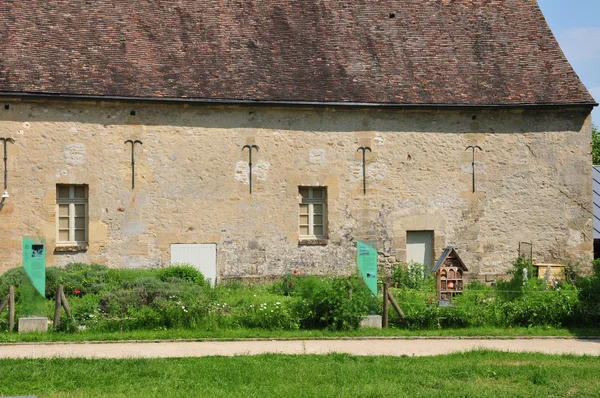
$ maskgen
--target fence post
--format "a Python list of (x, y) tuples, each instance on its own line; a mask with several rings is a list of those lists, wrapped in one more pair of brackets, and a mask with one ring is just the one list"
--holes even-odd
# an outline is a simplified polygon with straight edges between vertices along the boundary
[(382, 324), (382, 328), (387, 328), (388, 326), (388, 321), (389, 303), (388, 296), (389, 284), (386, 282), (384, 282), (383, 287), (383, 305)]
[(14, 286), (11, 285), (9, 288), (9, 330), (12, 331), (14, 330), (15, 322), (15, 297)]
[(61, 306), (62, 294), (63, 286), (59, 284), (56, 291), (55, 298), (55, 307), (54, 314), (53, 327), (55, 330), (58, 326), (60, 321), (60, 310)]
[(66, 298), (64, 294), (64, 290), (62, 288), (60, 292), (61, 296), (61, 303), (68, 317), (69, 316), (74, 322), (74, 319), (71, 313), (70, 307)]

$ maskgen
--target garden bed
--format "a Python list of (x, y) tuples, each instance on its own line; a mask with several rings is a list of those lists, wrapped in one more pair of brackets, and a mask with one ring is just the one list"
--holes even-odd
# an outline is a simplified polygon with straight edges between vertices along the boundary
[[(382, 300), (372, 296), (359, 277), (328, 278), (291, 274), (274, 283), (251, 285), (234, 282), (211, 288), (200, 274), (191, 267), (181, 266), (158, 269), (109, 269), (99, 265), (71, 264), (63, 268), (47, 268), (46, 298), (41, 310), (49, 319), (53, 316), (55, 288), (63, 284), (75, 321), (62, 315), (59, 331), (41, 335), (18, 336), (8, 333), (0, 333), (0, 341), (19, 341), (54, 340), (58, 341), (152, 339), (245, 338), (307, 338), (311, 337), (453, 335), (513, 336), (546, 335), (562, 336), (599, 335), (596, 331), (600, 324), (600, 266), (596, 263), (594, 276), (583, 278), (571, 274), (564, 282), (551, 285), (536, 278), (524, 279), (522, 269), (532, 266), (519, 260), (515, 262), (512, 278), (493, 287), (473, 282), (465, 286), (464, 293), (455, 297), (451, 306), (439, 306), (436, 299), (435, 284), (432, 278), (424, 278), (418, 267), (397, 266), (392, 276), (392, 292), (406, 315), (406, 321), (401, 320), (393, 310), (389, 314), (391, 329), (379, 331), (356, 331), (365, 314), (382, 314)], [(11, 285), (17, 286), (17, 318), (28, 310), (21, 298), (28, 294), (20, 284), (24, 277), (21, 269), (14, 269), (0, 276), (0, 293)], [(0, 315), (0, 330), (8, 330), (6, 312)]]

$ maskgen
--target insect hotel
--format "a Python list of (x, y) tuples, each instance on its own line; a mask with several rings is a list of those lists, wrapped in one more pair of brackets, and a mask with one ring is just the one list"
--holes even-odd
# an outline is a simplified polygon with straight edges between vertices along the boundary
[(451, 301), (453, 297), (463, 292), (465, 281), (465, 272), (468, 272), (468, 269), (454, 248), (449, 246), (444, 249), (444, 251), (431, 271), (436, 273), (437, 297), (440, 303), (446, 303)]

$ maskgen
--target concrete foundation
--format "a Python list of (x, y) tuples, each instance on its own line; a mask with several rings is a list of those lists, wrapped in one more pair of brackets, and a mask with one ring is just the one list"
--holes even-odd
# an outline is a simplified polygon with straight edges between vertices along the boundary
[(44, 317), (29, 317), (27, 318), (19, 318), (18, 329), (19, 333), (42, 332), (47, 332), (48, 328), (48, 319)]
[(366, 317), (361, 321), (361, 328), (376, 328), (381, 329), (382, 327), (382, 316), (378, 315), (370, 315)]

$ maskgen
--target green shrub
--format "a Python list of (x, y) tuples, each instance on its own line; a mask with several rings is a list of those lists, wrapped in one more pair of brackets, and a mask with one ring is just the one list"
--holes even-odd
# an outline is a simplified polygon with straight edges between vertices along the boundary
[(545, 281), (538, 279), (534, 272), (534, 268), (530, 260), (522, 258), (516, 258), (512, 264), (512, 269), (508, 271), (512, 276), (509, 281), (499, 280), (496, 284), (500, 298), (505, 301), (511, 301), (522, 296), (524, 291), (541, 290), (545, 289), (546, 285)]
[(172, 265), (162, 269), (158, 273), (158, 278), (163, 281), (167, 281), (171, 279), (177, 279), (191, 283), (194, 283), (200, 285), (207, 285), (205, 279), (202, 273), (192, 266), (184, 264)]
[(124, 282), (132, 282), (137, 279), (144, 278), (158, 278), (161, 269), (157, 268), (109, 268), (108, 271), (107, 285), (112, 286), (118, 287)]
[(16, 290), (20, 286), (23, 280), (27, 277), (23, 267), (15, 267), (17, 268), (12, 268), (0, 275), (0, 302), (8, 294), (10, 285), (15, 286)]
[[(239, 326), (249, 328), (260, 328), (274, 330), (295, 330), (299, 328), (299, 320), (295, 310), (295, 306), (296, 300), (290, 299), (285, 300), (278, 298), (282, 301), (268, 300), (259, 303), (260, 299), (248, 304), (243, 304), (231, 309), (232, 315)], [(224, 310), (228, 309), (225, 306)]]
[(571, 323), (576, 309), (578, 305), (578, 290), (565, 283), (562, 287), (552, 288), (542, 291), (529, 291), (517, 299), (499, 304), (505, 316), (505, 321), (508, 325), (517, 326), (564, 326)]
[[(347, 278), (320, 279), (314, 276), (298, 279), (295, 295), (301, 299), (295, 306), (302, 328), (327, 328), (333, 330), (344, 330), (357, 329), (363, 317), (368, 314), (370, 308), (376, 300), (360, 278), (355, 277)], [(349, 297), (352, 289), (352, 298)]]
[(105, 292), (99, 301), (100, 313), (103, 319), (102, 323), (94, 327), (106, 330), (123, 330), (157, 328), (155, 327), (173, 328), (177, 327), (196, 328), (204, 325), (209, 313), (209, 309), (212, 297), (210, 289), (175, 278), (170, 278), (167, 282), (154, 278), (139, 278), (132, 282), (128, 281), (124, 282), (121, 287), (110, 292)]
[(66, 265), (64, 268), (50, 267), (46, 270), (47, 276), (46, 297), (51, 298), (55, 297), (56, 289), (59, 284), (63, 285), (64, 292), (66, 296), (73, 296), (79, 294), (95, 294), (107, 289), (108, 273), (108, 267), (97, 264), (72, 263)]
[(401, 288), (414, 289), (421, 289), (428, 285), (434, 278), (433, 274), (431, 274), (429, 269), (425, 265), (418, 263), (411, 263), (409, 264), (397, 264), (393, 266), (391, 277), (392, 286)]

